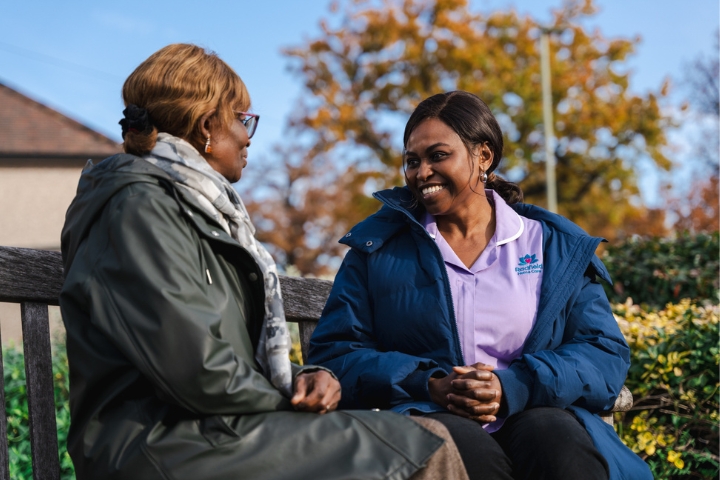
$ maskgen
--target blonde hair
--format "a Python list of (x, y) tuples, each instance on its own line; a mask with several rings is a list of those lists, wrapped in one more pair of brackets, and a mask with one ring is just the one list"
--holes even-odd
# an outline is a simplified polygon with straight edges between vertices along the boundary
[(234, 110), (247, 111), (250, 106), (250, 97), (245, 85), (235, 71), (214, 53), (192, 44), (171, 44), (157, 51), (137, 67), (124, 83), (122, 91), (123, 100), (126, 106), (133, 104), (146, 110), (152, 125), (152, 131), (142, 132), (130, 130), (125, 133), (123, 148), (125, 152), (137, 155), (142, 155), (152, 150), (156, 142), (158, 132), (165, 132), (184, 139), (200, 150), (205, 142), (199, 123), (200, 118), (211, 110), (217, 109), (210, 119), (223, 129), (228, 129), (235, 118)]

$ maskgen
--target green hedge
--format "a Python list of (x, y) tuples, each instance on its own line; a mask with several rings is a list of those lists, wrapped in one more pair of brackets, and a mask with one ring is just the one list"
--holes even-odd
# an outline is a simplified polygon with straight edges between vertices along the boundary
[[(32, 480), (32, 464), (29, 434), (29, 426), (24, 364), (22, 350), (11, 346), (2, 349), (5, 402), (5, 412), (7, 416), (8, 426), (9, 469), (10, 478), (14, 480)], [(60, 343), (53, 347), (52, 363), (54, 379), (54, 388), (58, 434), (59, 456), (62, 480), (75, 478), (72, 462), (66, 450), (66, 441), (70, 423), (68, 384), (68, 364), (64, 344)]]
[(675, 239), (641, 238), (632, 239), (616, 246), (609, 246), (605, 252), (603, 259), (615, 283), (613, 287), (606, 286), (606, 291), (612, 303), (624, 303), (629, 296), (637, 304), (645, 304), (653, 308), (663, 308), (667, 303), (676, 302), (684, 298), (699, 300), (706, 300), (714, 304), (718, 304), (718, 278), (720, 246), (718, 232), (711, 234), (700, 234), (696, 235), (682, 234)]
[(720, 407), (718, 370), (720, 363), (720, 349), (718, 345), (720, 308), (716, 305), (703, 307), (687, 299), (658, 311), (645, 311), (630, 302), (614, 305), (616, 319), (631, 348), (631, 365), (626, 384), (633, 394), (635, 402), (633, 409), (625, 414), (616, 414), (617, 429), (621, 439), (648, 463), (657, 479), (695, 478), (717, 479), (719, 472), (718, 414)]

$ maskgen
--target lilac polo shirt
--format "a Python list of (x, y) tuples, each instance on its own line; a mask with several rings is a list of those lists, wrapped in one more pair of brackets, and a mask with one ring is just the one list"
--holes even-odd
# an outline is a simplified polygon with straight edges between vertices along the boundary
[[(464, 362), (468, 365), (481, 362), (503, 370), (516, 358), (520, 356), (525, 341), (535, 323), (539, 302), (543, 268), (542, 229), (539, 222), (519, 215), (493, 190), (485, 190), (495, 211), (496, 227), (493, 237), (471, 268), (467, 268), (438, 231), (434, 217), (426, 213), (423, 220), (425, 229), (436, 242), (443, 257), (448, 275)], [(502, 420), (486, 426), (488, 431), (495, 431), (501, 426)]]

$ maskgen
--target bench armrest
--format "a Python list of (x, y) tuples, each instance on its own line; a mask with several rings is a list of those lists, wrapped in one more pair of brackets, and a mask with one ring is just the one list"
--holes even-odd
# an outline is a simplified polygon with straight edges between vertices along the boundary
[(617, 398), (613, 407), (611, 411), (606, 411), (599, 414), (602, 419), (608, 424), (613, 425), (613, 412), (625, 412), (631, 409), (633, 405), (633, 398), (632, 394), (629, 389), (625, 386), (623, 386), (620, 393)]

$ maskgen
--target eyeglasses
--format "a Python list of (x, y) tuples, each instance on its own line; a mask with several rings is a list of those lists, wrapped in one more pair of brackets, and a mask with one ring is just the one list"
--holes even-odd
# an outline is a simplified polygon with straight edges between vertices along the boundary
[(248, 136), (248, 138), (252, 138), (257, 128), (260, 116), (257, 114), (246, 112), (238, 112), (234, 112), (237, 117), (243, 124), (246, 128)]

